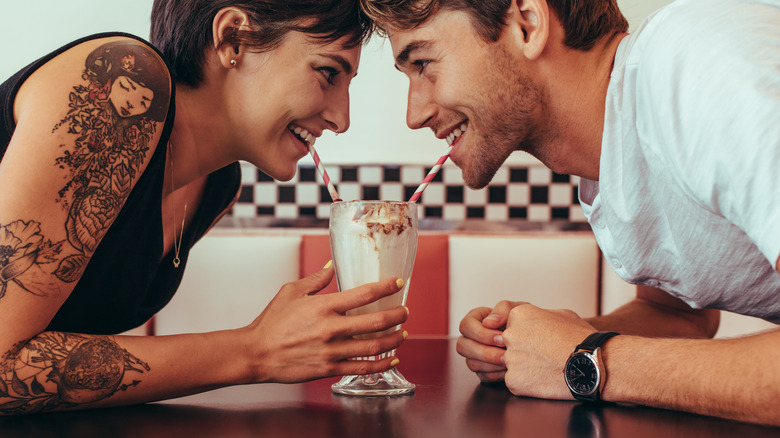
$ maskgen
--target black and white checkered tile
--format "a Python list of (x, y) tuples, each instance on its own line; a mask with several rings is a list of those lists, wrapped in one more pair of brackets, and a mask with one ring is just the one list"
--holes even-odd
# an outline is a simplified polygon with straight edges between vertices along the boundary
[[(554, 173), (542, 165), (501, 167), (489, 186), (482, 190), (471, 190), (464, 186), (460, 169), (454, 166), (444, 166), (423, 193), (419, 201), (421, 217), (458, 221), (468, 219), (481, 219), (492, 221), (526, 220), (533, 222), (546, 222), (558, 220), (577, 222), (585, 221), (577, 196), (578, 178)], [(329, 215), (330, 196), (313, 165), (300, 165), (296, 176), (289, 182), (275, 181), (247, 163), (242, 163), (242, 190), (238, 203), (233, 207), (232, 216), (236, 218), (313, 219), (327, 219)], [(326, 166), (326, 170), (334, 182), (341, 198), (347, 200), (359, 199), (408, 200), (429, 171), (429, 167), (413, 165), (355, 165), (349, 166)]]

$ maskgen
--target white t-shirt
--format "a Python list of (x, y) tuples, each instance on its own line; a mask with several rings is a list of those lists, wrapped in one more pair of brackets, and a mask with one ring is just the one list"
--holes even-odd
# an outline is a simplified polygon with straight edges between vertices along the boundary
[(607, 94), (599, 182), (581, 179), (580, 200), (603, 253), (618, 275), (630, 283), (659, 287), (696, 308), (715, 308), (756, 316), (780, 324), (780, 276), (774, 266), (780, 255), (780, 0), (678, 0), (649, 17), (639, 30), (620, 41)]

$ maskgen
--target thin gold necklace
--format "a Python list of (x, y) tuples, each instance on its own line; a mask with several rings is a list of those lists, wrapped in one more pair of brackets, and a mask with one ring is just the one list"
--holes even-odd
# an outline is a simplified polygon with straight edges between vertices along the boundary
[(186, 191), (185, 192), (184, 214), (182, 220), (178, 241), (177, 240), (175, 225), (177, 224), (175, 203), (173, 201), (173, 193), (175, 192), (173, 168), (174, 169), (172, 146), (170, 140), (168, 143), (168, 149), (170, 168), (171, 190), (171, 197), (173, 212), (173, 220), (174, 228), (173, 232), (175, 256), (173, 260), (173, 264), (175, 268), (178, 268), (180, 264), (180, 259), (179, 257), (185, 224), (187, 208)]

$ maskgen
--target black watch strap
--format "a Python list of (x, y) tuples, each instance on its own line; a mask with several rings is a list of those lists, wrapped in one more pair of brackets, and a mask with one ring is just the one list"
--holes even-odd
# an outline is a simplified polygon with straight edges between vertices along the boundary
[[(602, 331), (593, 333), (590, 335), (575, 348), (570, 357), (564, 370), (564, 374), (568, 372), (569, 364), (578, 357), (585, 355), (589, 356), (591, 361), (593, 361), (593, 366), (598, 366), (598, 362), (595, 357), (595, 351), (605, 342), (612, 337), (620, 334), (615, 332), (606, 332)], [(596, 402), (600, 400), (600, 388), (606, 378), (606, 368), (602, 372), (597, 374), (596, 387), (591, 393), (581, 393), (574, 388), (570, 383), (566, 374), (566, 382), (573, 396), (580, 401)]]
[(577, 347), (574, 351), (581, 350), (593, 351), (599, 347), (610, 338), (619, 334), (620, 333), (615, 332), (611, 332), (602, 331), (596, 332), (590, 335), (581, 343)]

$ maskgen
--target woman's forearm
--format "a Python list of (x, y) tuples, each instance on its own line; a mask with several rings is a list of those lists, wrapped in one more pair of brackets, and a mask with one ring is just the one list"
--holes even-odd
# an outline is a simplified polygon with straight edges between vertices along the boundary
[(10, 347), (11, 341), (0, 339), (0, 415), (133, 404), (182, 396), (235, 384), (271, 382), (293, 383), (331, 376), (362, 374), (386, 371), (396, 364), (394, 355), (374, 360), (352, 360), (396, 350), (406, 337), (403, 331), (395, 331), (374, 339), (354, 339), (356, 335), (388, 330), (406, 321), (409, 311), (401, 306), (366, 314), (348, 316), (345, 312), (371, 303), (398, 292), (404, 285), (401, 279), (391, 278), (334, 294), (316, 295), (334, 276), (332, 264), (314, 274), (284, 285), (274, 299), (252, 323), (243, 328), (198, 334), (145, 337), (127, 336), (99, 336), (57, 332), (44, 332)]
[(151, 337), (86, 335), (56, 332), (45, 332), (24, 343), (20, 343), (4, 354), (0, 366), (0, 414), (4, 415), (134, 404), (192, 394), (232, 384), (243, 383), (247, 380), (244, 339), (238, 330), (198, 334)]

